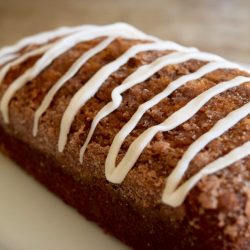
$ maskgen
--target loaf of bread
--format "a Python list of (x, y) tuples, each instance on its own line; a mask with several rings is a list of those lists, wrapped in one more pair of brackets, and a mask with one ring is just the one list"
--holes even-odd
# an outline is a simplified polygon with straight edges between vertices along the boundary
[(250, 250), (250, 72), (239, 65), (212, 54), (186, 47), (148, 35), (127, 24), (117, 23), (103, 26), (89, 25), (62, 28), (26, 38), (14, 45), (0, 49), (0, 137), (1, 151), (17, 162), (20, 166), (90, 220), (94, 221), (107, 231), (135, 249), (174, 250), (186, 249), (241, 250)]

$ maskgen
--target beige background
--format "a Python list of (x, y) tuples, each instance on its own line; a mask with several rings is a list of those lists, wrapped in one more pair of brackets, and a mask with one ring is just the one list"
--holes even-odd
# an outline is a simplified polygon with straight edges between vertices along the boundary
[(119, 21), (126, 21), (150, 33), (166, 39), (174, 40), (185, 45), (195, 46), (205, 50), (217, 53), (233, 60), (250, 63), (250, 0), (174, 0), (170, 1), (158, 0), (108, 0), (104, 1), (100, 0), (26, 0), (0, 0), (0, 46), (4, 46), (30, 34), (64, 25), (76, 25), (86, 23), (94, 23), (101, 24)]

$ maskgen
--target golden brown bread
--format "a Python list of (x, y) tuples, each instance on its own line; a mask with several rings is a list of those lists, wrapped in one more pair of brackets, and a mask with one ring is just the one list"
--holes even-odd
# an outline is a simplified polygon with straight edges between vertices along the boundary
[[(128, 121), (140, 105), (162, 91), (173, 81), (185, 75), (195, 72), (208, 62), (200, 60), (188, 60), (183, 63), (170, 65), (161, 69), (147, 80), (132, 87), (123, 94), (123, 99), (119, 108), (100, 121), (85, 154), (83, 164), (79, 163), (79, 151), (87, 135), (93, 120), (99, 110), (111, 100), (111, 91), (140, 66), (152, 62), (161, 56), (170, 54), (171, 50), (159, 51), (155, 50), (138, 53), (109, 77), (94, 96), (78, 112), (71, 127), (64, 153), (58, 152), (57, 146), (61, 119), (73, 95), (100, 69), (120, 56), (132, 46), (143, 40), (117, 38), (105, 49), (88, 60), (74, 77), (69, 80), (56, 94), (51, 104), (40, 120), (38, 134), (35, 138), (32, 134), (34, 114), (46, 94), (56, 81), (63, 75), (82, 53), (87, 51), (103, 41), (103, 37), (78, 44), (57, 58), (37, 76), (16, 92), (9, 105), (10, 124), (5, 124), (1, 116), (1, 147), (15, 160), (39, 180), (60, 196), (68, 203), (74, 206), (88, 218), (97, 222), (108, 231), (136, 249), (249, 249), (250, 239), (250, 202), (249, 175), (250, 160), (249, 156), (214, 174), (204, 177), (190, 192), (182, 205), (175, 208), (162, 203), (162, 193), (165, 185), (165, 181), (191, 143), (213, 127), (215, 123), (234, 110), (249, 102), (250, 96), (249, 82), (228, 90), (212, 98), (188, 121), (168, 132), (159, 132), (145, 149), (132, 169), (121, 184), (112, 184), (105, 179), (104, 164), (109, 148), (115, 136)], [(228, 81), (240, 75), (250, 77), (249, 73), (236, 69), (218, 69), (179, 88), (158, 104), (149, 109), (123, 143), (117, 161), (122, 159), (132, 142), (146, 129), (160, 123), (191, 100), (203, 92), (223, 81)], [(192, 161), (183, 181), (188, 179), (209, 163), (226, 154), (250, 139), (250, 127), (248, 115), (228, 131), (208, 144)], [(35, 56), (14, 67), (8, 72), (0, 86), (0, 99), (12, 83), (38, 60), (41, 56)], [(19, 53), (27, 53), (27, 48)], [(36, 48), (31, 46), (28, 51)]]

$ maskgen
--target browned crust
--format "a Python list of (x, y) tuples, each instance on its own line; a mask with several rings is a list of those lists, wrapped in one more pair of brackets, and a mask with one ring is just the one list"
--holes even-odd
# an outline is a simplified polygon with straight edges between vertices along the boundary
[[(106, 181), (94, 178), (90, 179), (86, 178), (78, 180), (64, 171), (60, 164), (53, 158), (35, 150), (25, 143), (6, 134), (2, 128), (0, 131), (0, 150), (17, 162), (24, 169), (50, 190), (59, 196), (68, 204), (74, 207), (88, 219), (97, 223), (107, 232), (110, 233), (135, 249), (141, 250), (145, 249), (160, 250), (174, 249), (179, 250), (193, 249), (196, 250), (211, 250), (234, 249), (247, 250), (250, 242), (245, 240), (243, 244), (235, 246), (232, 242), (223, 242), (213, 237), (208, 238), (211, 228), (206, 228), (206, 221), (202, 230), (196, 230), (190, 226), (190, 221), (188, 218), (179, 221), (161, 216), (161, 208), (157, 207), (150, 209), (141, 209), (130, 204), (120, 193), (118, 189), (110, 186)], [(217, 233), (213, 230), (212, 234)]]
[[(159, 133), (145, 150), (132, 170), (121, 185), (114, 185), (106, 181), (104, 175), (104, 162), (111, 142), (118, 130), (125, 124), (141, 103), (149, 99), (168, 85), (170, 81), (196, 70), (205, 63), (192, 60), (180, 65), (172, 65), (161, 70), (147, 81), (134, 87), (123, 95), (125, 99), (119, 109), (111, 114), (100, 123), (88, 148), (82, 165), (78, 162), (79, 149), (85, 139), (91, 122), (97, 111), (110, 100), (110, 91), (140, 65), (150, 62), (161, 55), (169, 52), (145, 52), (138, 55), (110, 77), (94, 98), (89, 101), (77, 115), (72, 127), (65, 152), (61, 155), (57, 150), (57, 141), (61, 117), (71, 97), (100, 67), (116, 58), (130, 46), (139, 42), (119, 39), (112, 43), (108, 48), (91, 59), (82, 68), (79, 73), (62, 88), (41, 120), (38, 137), (32, 138), (33, 113), (48, 90), (53, 84), (82, 52), (94, 46), (98, 40), (80, 44), (60, 57), (49, 67), (17, 93), (10, 104), (10, 125), (5, 125), (1, 118), (3, 141), (10, 155), (52, 190), (78, 209), (89, 218), (96, 221), (112, 233), (138, 249), (168, 249), (200, 249), (200, 245), (204, 249), (249, 249), (250, 190), (246, 184), (250, 177), (250, 161), (249, 157), (218, 173), (205, 178), (193, 189), (182, 206), (173, 209), (161, 203), (161, 195), (166, 177), (174, 167), (187, 147), (198, 137), (212, 127), (214, 123), (231, 111), (249, 101), (250, 97), (249, 83), (220, 94), (208, 103), (189, 121), (168, 133)], [(200, 93), (221, 81), (229, 80), (238, 75), (248, 75), (237, 70), (218, 70), (198, 80), (190, 82), (147, 112), (131, 135), (127, 138), (120, 152), (119, 158), (123, 156), (130, 143), (145, 129), (160, 122)], [(210, 143), (192, 162), (186, 178), (196, 172), (206, 164), (246, 141), (250, 139), (250, 129), (249, 116), (224, 135)], [(37, 58), (33, 58), (10, 71), (0, 89), (0, 98), (12, 80), (19, 76), (25, 69), (34, 63)], [(90, 215), (85, 210), (86, 202), (81, 202), (90, 198), (88, 210), (97, 211)], [(24, 153), (18, 153), (16, 142), (22, 144)], [(108, 215), (109, 211), (115, 214), (113, 222)], [(125, 230), (142, 236), (137, 239)], [(107, 205), (100, 197), (107, 195)], [(130, 221), (126, 218), (135, 212)], [(109, 218), (109, 223), (105, 222), (104, 216)], [(41, 164), (37, 167), (39, 157)], [(67, 191), (71, 186), (72, 192)], [(82, 191), (86, 189), (87, 194)]]

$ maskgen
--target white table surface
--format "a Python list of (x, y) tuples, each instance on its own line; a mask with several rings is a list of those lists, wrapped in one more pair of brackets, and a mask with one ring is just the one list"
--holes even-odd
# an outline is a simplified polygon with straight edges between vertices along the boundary
[(114, 238), (106, 234), (97, 226), (93, 223), (89, 222), (72, 208), (67, 205), (28, 175), (13, 162), (0, 153), (0, 245), (0, 250), (125, 250), (129, 248), (127, 247)]

